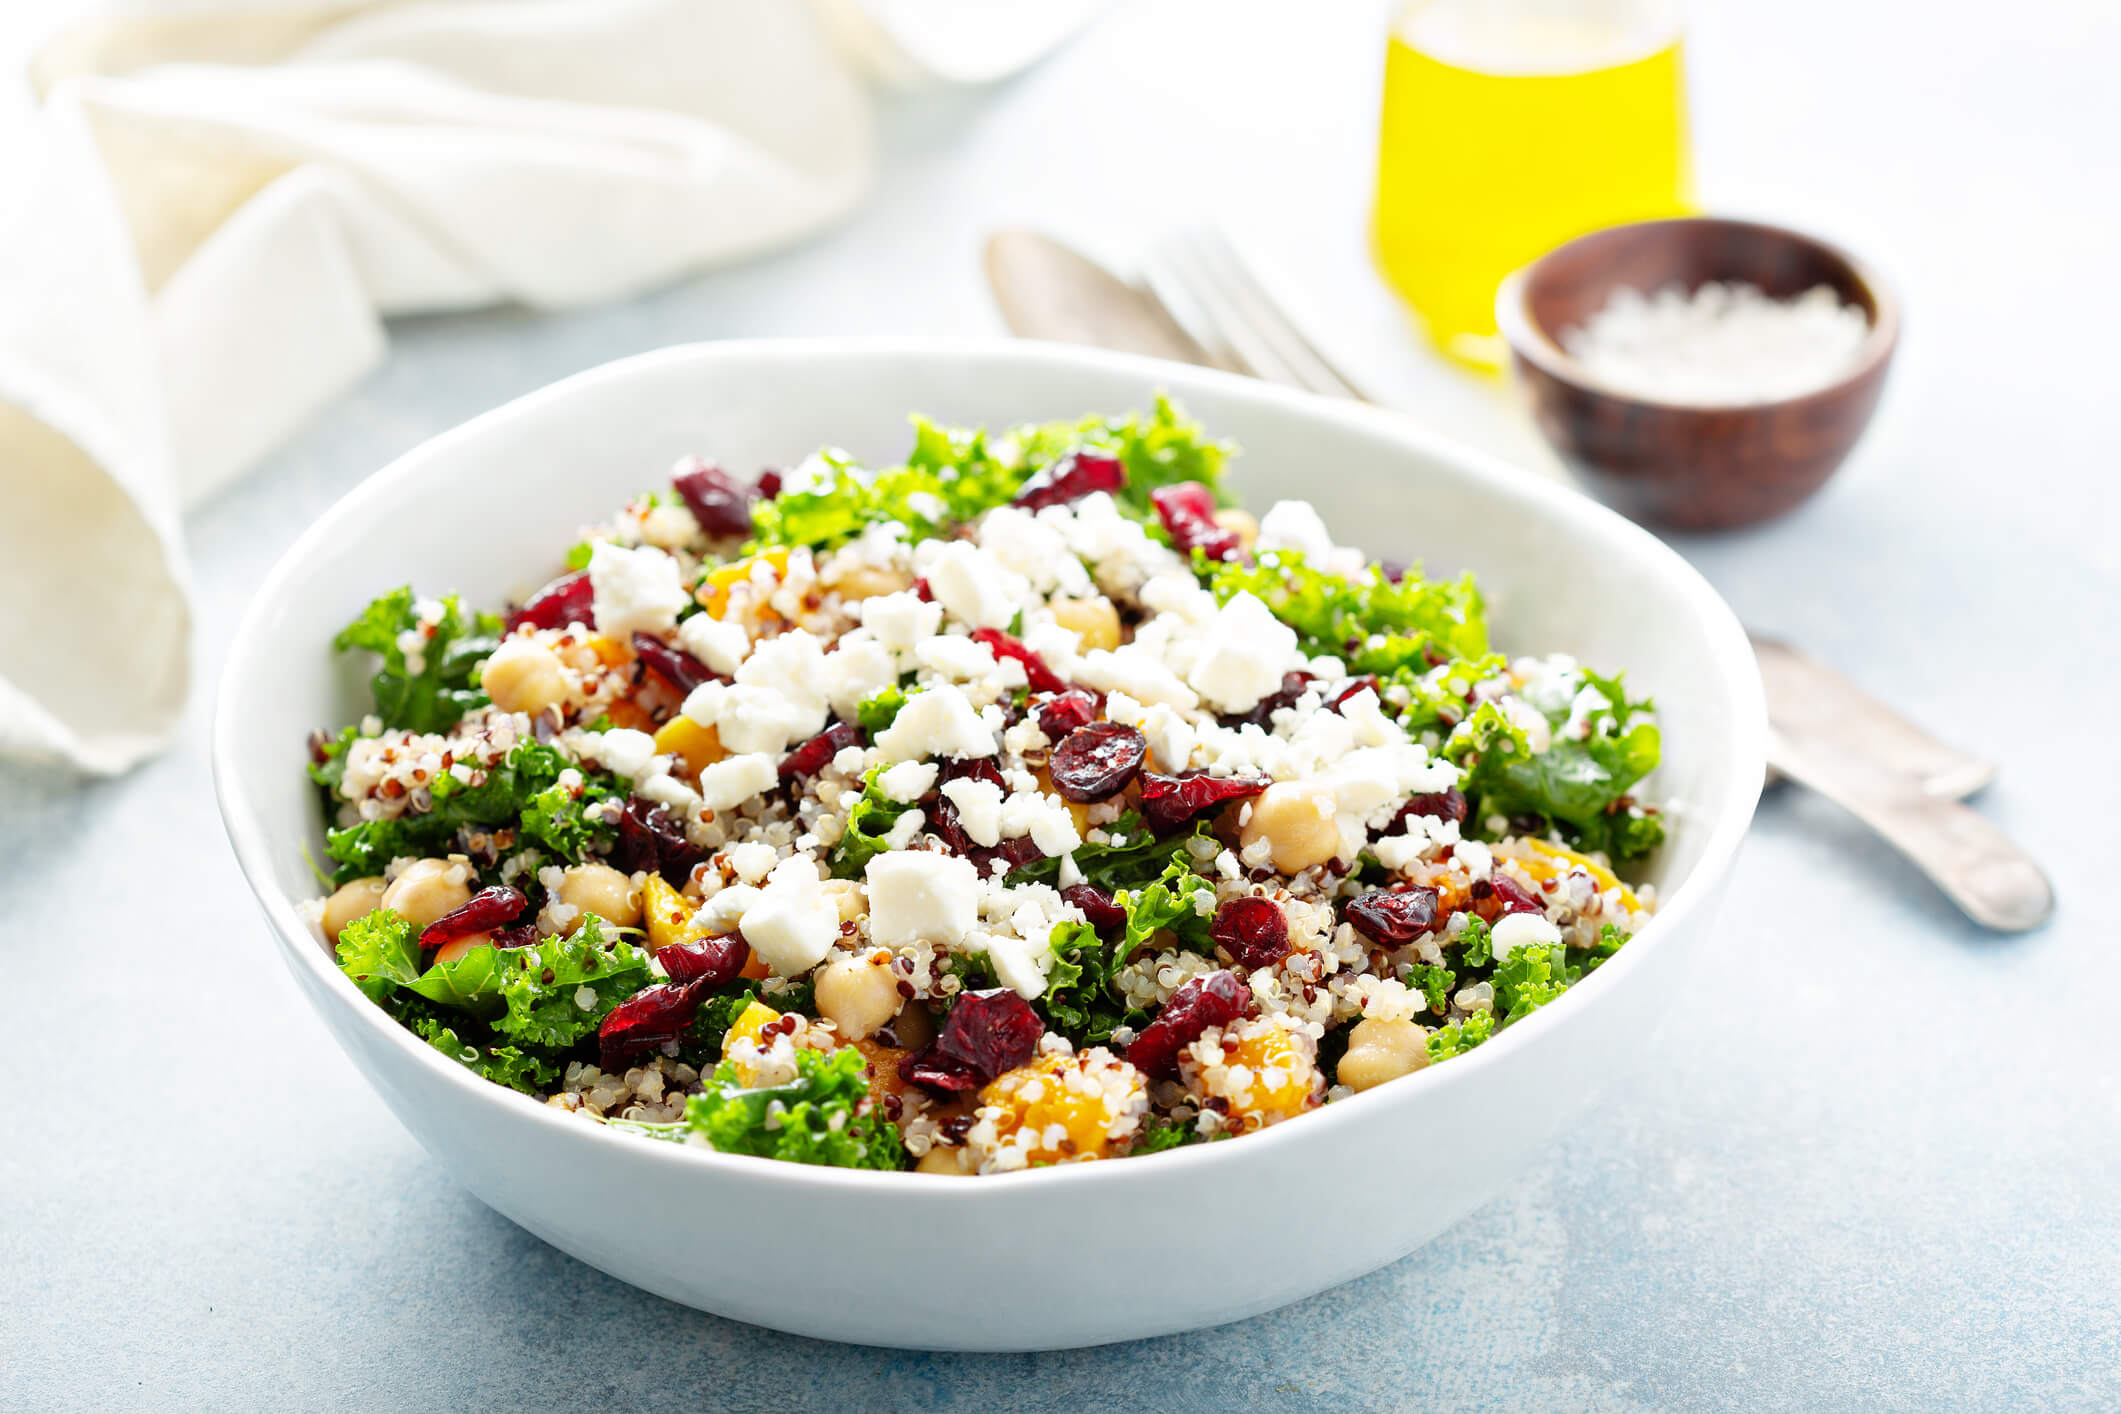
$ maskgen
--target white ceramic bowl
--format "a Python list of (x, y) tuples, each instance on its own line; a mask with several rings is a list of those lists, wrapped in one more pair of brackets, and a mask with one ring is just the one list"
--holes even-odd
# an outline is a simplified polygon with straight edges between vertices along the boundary
[[(1762, 782), (1764, 717), (1757, 677), (1741, 628), (1707, 583), (1655, 538), (1581, 496), (1433, 438), (1410, 421), (1193, 368), (1034, 343), (743, 341), (673, 348), (590, 371), (495, 411), (417, 449), (360, 486), (305, 533), (262, 585), (234, 640), (215, 718), (214, 771), (228, 834), (302, 994), (407, 1128), (482, 1200), (559, 1248), (631, 1284), (728, 1317), (810, 1336), (891, 1346), (995, 1350), (1078, 1347), (1237, 1320), (1356, 1277), (1416, 1248), (1501, 1189), (1537, 1145), (1589, 1105), (1674, 1001), (1718, 899)], [(362, 669), (330, 654), (331, 635), (380, 590), (405, 582), (490, 605), (536, 586), (581, 524), (600, 517), (694, 451), (743, 470), (790, 461), (829, 441), (875, 461), (904, 453), (909, 411), (991, 426), (1143, 406), (1162, 388), (1243, 450), (1232, 479), (1256, 507), (1285, 496), (1312, 499), (1341, 539), (1445, 573), (1478, 572), (1498, 644), (1621, 667), (1659, 703), (1666, 749), (1657, 788), (1680, 805), (1655, 875), (1664, 903), (1650, 927), (1582, 985), (1475, 1052), (1249, 1138), (1140, 1158), (962, 1181), (803, 1167), (618, 1135), (483, 1081), (395, 1025), (342, 976), (296, 912), (315, 887), (303, 851), (320, 847), (319, 803), (303, 775), (306, 733), (363, 711)]]

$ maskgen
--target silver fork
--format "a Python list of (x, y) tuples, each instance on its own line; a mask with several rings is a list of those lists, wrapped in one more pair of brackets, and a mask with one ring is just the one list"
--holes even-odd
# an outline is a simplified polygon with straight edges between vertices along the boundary
[(1218, 367), (1315, 393), (1375, 403), (1290, 321), (1225, 235), (1212, 228), (1185, 228), (1153, 244), (1142, 263), (1140, 276), (1151, 294)]

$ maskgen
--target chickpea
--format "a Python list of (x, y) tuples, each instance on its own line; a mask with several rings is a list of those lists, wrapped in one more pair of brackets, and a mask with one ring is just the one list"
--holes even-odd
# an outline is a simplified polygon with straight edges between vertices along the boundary
[(1240, 830), (1241, 848), (1248, 848), (1263, 838), (1269, 842), (1275, 870), (1289, 876), (1332, 859), (1339, 848), (1339, 832), (1335, 821), (1336, 801), (1332, 789), (1316, 783), (1279, 782), (1269, 787), (1253, 803), (1251, 814)]
[(1250, 550), (1257, 540), (1259, 525), (1257, 519), (1243, 508), (1230, 507), (1217, 510), (1213, 516), (1214, 523), (1221, 528), (1235, 533), (1243, 549)]
[(838, 593), (844, 601), (851, 602), (905, 590), (911, 587), (911, 577), (903, 571), (885, 567), (864, 565), (855, 567), (839, 575), (826, 586)]
[(1426, 1029), (1411, 1020), (1384, 1020), (1372, 1018), (1357, 1022), (1348, 1033), (1349, 1046), (1337, 1069), (1338, 1083), (1360, 1092), (1427, 1066)]
[(821, 885), (822, 890), (834, 899), (840, 920), (844, 923), (856, 923), (868, 913), (868, 906), (865, 895), (860, 884), (853, 880), (828, 880)]
[(468, 883), (470, 872), (468, 864), (461, 860), (427, 858), (415, 862), (389, 884), (382, 896), (380, 904), (423, 929), (469, 901), (471, 893)]
[(615, 926), (628, 927), (638, 924), (642, 916), (642, 899), (630, 876), (610, 866), (597, 863), (586, 863), (566, 869), (558, 893), (559, 901), (581, 911), (565, 930), (570, 935), (580, 926), (580, 913), (593, 913)]
[(1101, 596), (1089, 599), (1056, 598), (1050, 603), (1056, 622), (1081, 635), (1083, 652), (1097, 649), (1116, 650), (1122, 640), (1118, 612), (1109, 599)]
[(815, 976), (815, 1003), (822, 1017), (833, 1022), (840, 1035), (850, 1041), (865, 1040), (899, 1013), (902, 1001), (888, 959), (881, 963), (871, 962), (871, 952), (858, 954), (843, 953), (826, 963)]
[(438, 964), (456, 962), (475, 948), (492, 943), (493, 937), (491, 930), (469, 935), (451, 941), (436, 949), (433, 955), (433, 961)]
[(966, 1176), (969, 1172), (963, 1161), (966, 1152), (963, 1148), (938, 1146), (930, 1149), (913, 1170), (918, 1173), (952, 1176)]
[(494, 651), (482, 669), (481, 684), (497, 707), (504, 711), (534, 714), (565, 701), (569, 689), (560, 661), (550, 650), (525, 638), (510, 638)]
[(342, 931), (348, 924), (380, 907), (387, 888), (386, 881), (380, 877), (368, 877), (354, 880), (338, 888), (326, 902), (322, 923), (327, 940), (335, 945)]

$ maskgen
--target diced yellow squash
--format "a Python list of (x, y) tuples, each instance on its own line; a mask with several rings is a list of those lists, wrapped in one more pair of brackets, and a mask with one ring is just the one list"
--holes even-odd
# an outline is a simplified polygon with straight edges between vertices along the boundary
[(1518, 860), (1520, 866), (1536, 880), (1541, 881), (1559, 876), (1573, 869), (1580, 869), (1592, 877), (1601, 892), (1616, 888), (1621, 889), (1621, 903), (1631, 911), (1640, 908), (1639, 903), (1632, 891), (1607, 868), (1576, 852), (1535, 839), (1525, 839), (1521, 842), (1532, 852), (1535, 858)]
[[(761, 1033), (766, 1026), (779, 1020), (782, 1014), (754, 999), (749, 1003), (725, 1035), (722, 1048), (723, 1058), (733, 1064), (739, 1084), (747, 1088), (756, 1085), (759, 1078), (758, 1069), (745, 1058), (754, 1054), (759, 1046)], [(739, 1041), (751, 1043), (743, 1048), (745, 1055), (736, 1054)]]
[(705, 767), (725, 758), (728, 754), (722, 745), (716, 727), (703, 726), (680, 714), (659, 728), (653, 736), (656, 752), (675, 756), (683, 763), (685, 777), (696, 778)]
[(1147, 1083), (1131, 1065), (1099, 1056), (1047, 1054), (997, 1077), (980, 1091), (981, 1116), (992, 1118), (999, 1143), (1022, 1142), (1027, 1163), (1042, 1164), (1093, 1160), (1109, 1156), (1117, 1141), (1112, 1130), (1130, 1131)]
[(721, 618), (727, 607), (730, 589), (738, 583), (750, 578), (756, 565), (762, 560), (771, 566), (776, 578), (785, 576), (790, 552), (785, 548), (779, 548), (724, 565), (709, 572), (696, 596), (711, 617)]
[(694, 941), (703, 934), (697, 922), (695, 904), (680, 894), (658, 875), (650, 873), (641, 890), (644, 926), (651, 950)]

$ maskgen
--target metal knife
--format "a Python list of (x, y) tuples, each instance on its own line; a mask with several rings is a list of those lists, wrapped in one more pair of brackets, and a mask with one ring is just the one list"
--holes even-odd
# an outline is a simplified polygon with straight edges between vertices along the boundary
[[(1770, 781), (1779, 772), (1843, 806), (1914, 862), (1976, 923), (2002, 931), (2023, 931), (2043, 923), (2053, 908), (2052, 889), (2036, 864), (1983, 817), (1956, 802), (1986, 787), (1996, 768), (1938, 741), (1842, 677), (1778, 641), (1753, 637), (1770, 716)], [(1032, 231), (1010, 230), (991, 237), (986, 252), (987, 277), (1006, 324), (1019, 336), (1082, 344), (1214, 367), (1229, 367), (1210, 357), (1156, 298), (1061, 244)]]

